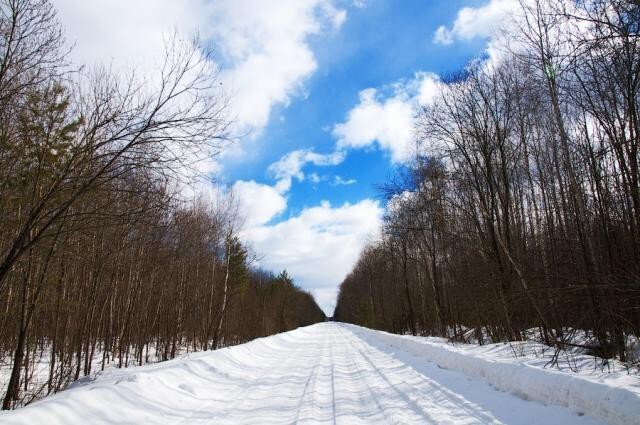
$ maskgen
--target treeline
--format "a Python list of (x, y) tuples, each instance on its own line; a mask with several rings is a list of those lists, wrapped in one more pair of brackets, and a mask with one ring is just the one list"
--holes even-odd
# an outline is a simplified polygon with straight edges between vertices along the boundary
[(629, 335), (640, 335), (640, 202), (638, 149), (640, 142), (640, 4), (623, 0), (584, 0), (579, 1), (525, 0), (515, 19), (518, 28), (508, 33), (511, 49), (501, 51), (499, 60), (481, 60), (443, 81), (440, 96), (417, 115), (418, 155), (384, 188), (390, 199), (381, 239), (364, 250), (357, 265), (342, 284), (335, 313), (336, 319), (395, 332), (411, 332), (459, 338), (470, 334), (479, 341), (521, 340), (528, 329), (538, 329), (541, 341), (565, 349), (577, 328), (594, 336), (593, 351), (602, 356), (627, 360), (625, 341)]
[(208, 55), (196, 44), (169, 36), (164, 60), (157, 73), (137, 77), (134, 71), (127, 75), (107, 69), (77, 70), (68, 63), (63, 36), (53, 8), (48, 0), (0, 0), (0, 355), (4, 410), (66, 387), (68, 383), (109, 364), (122, 366), (172, 358), (184, 350), (213, 349), (319, 321), (325, 317), (311, 296), (297, 288), (285, 272), (277, 277), (252, 267), (253, 258), (238, 238), (240, 218), (232, 197), (220, 196), (217, 201), (182, 202), (180, 194), (200, 159), (217, 154), (227, 139), (226, 101)]

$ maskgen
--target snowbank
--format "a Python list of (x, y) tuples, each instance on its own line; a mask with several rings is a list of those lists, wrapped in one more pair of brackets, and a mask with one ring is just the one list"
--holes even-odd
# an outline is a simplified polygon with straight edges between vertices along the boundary
[[(380, 345), (387, 345), (386, 351), (397, 349), (407, 352), (416, 357), (433, 362), (442, 368), (459, 371), (471, 377), (484, 379), (499, 390), (513, 393), (524, 399), (566, 407), (580, 414), (585, 414), (599, 418), (616, 425), (640, 424), (640, 377), (627, 374), (621, 371), (608, 374), (596, 371), (582, 370), (576, 373), (544, 367), (547, 361), (543, 358), (529, 356), (519, 357), (505, 355), (505, 351), (514, 349), (507, 344), (495, 344), (484, 346), (465, 346), (448, 344), (442, 338), (430, 338), (403, 336), (370, 330), (353, 325), (347, 325), (349, 330), (380, 350)], [(578, 361), (596, 363), (591, 356), (582, 356)]]

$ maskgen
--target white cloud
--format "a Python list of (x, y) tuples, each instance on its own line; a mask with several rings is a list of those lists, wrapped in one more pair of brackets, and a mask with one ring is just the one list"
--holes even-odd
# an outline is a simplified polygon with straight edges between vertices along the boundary
[(358, 180), (354, 179), (343, 179), (340, 175), (336, 175), (331, 183), (333, 186), (348, 185), (356, 184)]
[(439, 44), (450, 45), (456, 40), (469, 40), (480, 37), (492, 37), (500, 27), (506, 18), (519, 7), (518, 0), (490, 0), (486, 5), (476, 8), (466, 7), (459, 10), (452, 27), (440, 26), (434, 34), (434, 42)]
[(413, 137), (413, 109), (408, 100), (402, 93), (386, 99), (380, 99), (376, 89), (370, 88), (361, 91), (359, 104), (349, 112), (346, 122), (334, 126), (333, 134), (338, 140), (338, 148), (362, 148), (377, 142), (382, 149), (390, 151), (393, 162), (402, 161), (408, 157)]
[(250, 228), (266, 224), (285, 210), (287, 206), (287, 200), (281, 193), (271, 186), (258, 183), (254, 181), (236, 181), (232, 187), (232, 191), (237, 197), (239, 204), (240, 213), (245, 219), (245, 227)]
[(437, 44), (449, 45), (453, 43), (454, 37), (453, 31), (449, 29), (445, 26), (439, 26), (434, 35), (434, 42)]
[(175, 31), (187, 39), (198, 32), (202, 39), (210, 40), (217, 60), (224, 58), (224, 67), (219, 75), (231, 97), (232, 113), (240, 129), (252, 128), (257, 135), (268, 122), (272, 107), (277, 104), (287, 104), (291, 97), (301, 93), (303, 83), (317, 68), (315, 57), (308, 44), (308, 37), (340, 28), (346, 18), (346, 12), (336, 7), (333, 0), (192, 0), (94, 0), (88, 1), (66, 0), (53, 0), (66, 31), (67, 40), (76, 44), (72, 55), (78, 62), (92, 65), (96, 63), (150, 69), (160, 61), (164, 48), (163, 37)]
[(430, 73), (418, 73), (414, 81), (418, 86), (416, 90), (417, 92), (417, 101), (419, 105), (424, 106), (431, 105), (441, 93), (443, 85), (438, 76)]
[[(77, 66), (84, 65), (91, 69), (100, 66), (111, 68), (124, 79), (130, 78), (130, 72), (135, 71), (135, 78), (151, 87), (159, 83), (161, 67), (167, 45), (176, 42), (176, 46), (188, 42), (200, 30), (202, 38), (207, 38), (207, 14), (199, 12), (207, 8), (207, 0), (186, 0), (182, 1), (162, 0), (94, 0), (88, 1), (66, 0), (51, 0), (56, 9), (68, 43), (72, 48), (70, 58)], [(199, 176), (218, 173), (221, 165), (215, 161), (213, 152), (190, 151), (182, 150), (179, 155), (188, 166), (180, 167), (184, 182), (177, 187), (186, 198), (193, 198), (198, 190), (207, 190), (208, 183), (197, 181)], [(188, 102), (188, 94), (171, 101), (166, 108), (179, 108), (182, 102)], [(198, 70), (215, 71), (217, 67), (214, 63), (202, 61)], [(175, 33), (178, 39), (172, 40)], [(191, 77), (186, 76), (185, 82)]]
[(316, 173), (311, 173), (309, 176), (308, 175), (309, 179), (312, 183), (317, 184), (321, 182), (322, 178)]
[(332, 313), (338, 286), (350, 271), (357, 260), (366, 241), (378, 231), (382, 214), (382, 210), (377, 201), (366, 199), (354, 204), (345, 204), (335, 208), (326, 201), (315, 207), (305, 209), (297, 216), (273, 225), (264, 225), (246, 229), (241, 236), (266, 257), (260, 261), (260, 266), (276, 271), (286, 269), (302, 287), (311, 291), (327, 314)]
[[(483, 38), (487, 39), (486, 48), (486, 58), (481, 61), (487, 66), (497, 66), (510, 56), (510, 52), (531, 48), (527, 37), (522, 36), (523, 32), (531, 33), (526, 28), (536, 22), (528, 22), (527, 14), (531, 18), (535, 12), (536, 8), (540, 7), (543, 15), (553, 16), (559, 8), (572, 15), (577, 15), (581, 13), (576, 6), (576, 2), (571, 0), (552, 0), (540, 2), (533, 0), (489, 0), (484, 6), (476, 8), (467, 7), (460, 10), (454, 22), (451, 27), (442, 26), (438, 28), (434, 35), (434, 42), (447, 45), (459, 40), (466, 41), (476, 38)], [(572, 52), (575, 48), (574, 41), (570, 39), (579, 31), (589, 31), (588, 19), (586, 19), (576, 25), (561, 20), (552, 25), (545, 36), (557, 43), (556, 48), (560, 49), (557, 56), (561, 57)]]
[(249, 126), (258, 132), (267, 124), (272, 107), (276, 104), (288, 104), (290, 98), (302, 92), (302, 84), (317, 68), (315, 57), (308, 44), (308, 37), (339, 28), (346, 18), (346, 12), (335, 7), (332, 0), (281, 0), (277, 1), (249, 0), (221, 0), (211, 4), (211, 24), (217, 46), (230, 63), (230, 67), (221, 75), (232, 91), (234, 111), (240, 123)]
[(338, 151), (330, 154), (320, 154), (308, 149), (303, 149), (290, 152), (285, 155), (279, 160), (269, 166), (268, 171), (277, 180), (276, 189), (281, 192), (285, 192), (290, 189), (293, 177), (300, 181), (304, 180), (305, 176), (302, 170), (305, 165), (311, 163), (318, 166), (323, 166), (338, 165), (343, 161), (345, 156), (343, 152)]
[[(155, 62), (160, 61), (164, 48), (164, 37), (175, 31), (188, 37), (194, 34), (200, 29), (205, 30), (207, 26), (207, 14), (200, 12), (207, 9), (207, 0), (186, 0), (182, 1), (162, 0), (100, 0), (85, 1), (67, 0), (53, 0), (69, 42), (74, 44), (72, 55), (76, 61), (90, 65), (100, 63), (119, 66), (128, 65), (145, 68), (153, 67)], [(208, 33), (201, 33), (205, 38)]]
[(414, 78), (408, 81), (402, 80), (390, 86), (393, 93), (389, 96), (381, 95), (377, 89), (368, 88), (360, 92), (359, 103), (348, 112), (345, 122), (335, 125), (332, 132), (333, 136), (338, 140), (338, 148), (364, 148), (376, 144), (382, 149), (391, 153), (392, 162), (401, 162), (406, 160), (410, 157), (414, 140), (414, 118), (417, 106), (430, 104), (435, 98), (441, 84), (437, 76), (430, 73), (417, 73)]

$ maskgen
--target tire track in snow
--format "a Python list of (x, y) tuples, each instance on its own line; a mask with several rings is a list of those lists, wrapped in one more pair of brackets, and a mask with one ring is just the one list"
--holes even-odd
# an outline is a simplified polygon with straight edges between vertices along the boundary
[(337, 425), (336, 408), (335, 385), (335, 360), (333, 349), (335, 341), (335, 337), (333, 333), (330, 334), (331, 338), (331, 342), (329, 346), (330, 348), (330, 353), (331, 363), (330, 361), (331, 369), (331, 389), (332, 407), (332, 411), (333, 425)]
[[(314, 391), (318, 376), (318, 372), (320, 367), (323, 356), (321, 355), (316, 363), (315, 362), (313, 366), (309, 377), (305, 383), (300, 399), (296, 413), (294, 423), (299, 423), (300, 421), (302, 410), (306, 407), (305, 403), (305, 399), (309, 394), (312, 397), (310, 403), (311, 411), (315, 410), (314, 399), (315, 393)], [(322, 339), (322, 349), (321, 354), (323, 354), (326, 350), (326, 346), (325, 342), (327, 337), (325, 334)]]
[[(337, 329), (337, 333), (339, 333), (341, 337), (341, 342), (337, 345), (343, 348), (340, 358), (343, 358), (347, 360), (349, 373), (349, 381), (351, 381), (352, 385), (345, 385), (346, 387), (359, 388), (369, 394), (371, 400), (373, 400), (377, 407), (377, 411), (373, 413), (369, 411), (366, 416), (371, 417), (378, 415), (385, 419), (385, 423), (398, 423), (389, 416), (389, 413), (382, 404), (371, 386), (363, 379), (360, 378), (363, 372), (356, 362), (348, 349), (349, 340), (340, 329)], [(371, 409), (371, 406), (362, 399), (360, 396), (358, 399), (364, 411), (358, 413), (364, 416), (364, 412)], [(348, 412), (348, 415), (353, 415), (354, 412)]]
[[(363, 370), (354, 359), (359, 358), (363, 359), (366, 364), (370, 366), (372, 371), (384, 381), (390, 389), (402, 398), (415, 415), (412, 421), (419, 421), (414, 423), (423, 423), (424, 419), (428, 419), (433, 424), (439, 423), (426, 412), (421, 412), (422, 416), (418, 413), (419, 407), (411, 401), (384, 377), (371, 361), (355, 346), (354, 339), (358, 337), (353, 334), (346, 334), (342, 329), (338, 328), (338, 331), (352, 349), (351, 352), (357, 354), (356, 356), (348, 355), (354, 371)], [(406, 423), (406, 417), (396, 419), (389, 415), (394, 413), (383, 405), (375, 391), (376, 388), (371, 385), (371, 378), (366, 378), (362, 380), (367, 390), (376, 403), (380, 411), (389, 423), (399, 424)], [(384, 388), (384, 383), (380, 389)]]
[[(347, 339), (350, 345), (378, 377), (416, 413), (432, 424), (451, 423), (474, 421), (480, 420), (482, 424), (492, 424), (497, 425), (502, 423), (491, 415), (479, 408), (475, 409), (469, 409), (470, 402), (459, 395), (439, 385), (437, 389), (447, 395), (449, 400), (449, 412), (459, 411), (453, 422), (445, 422), (439, 413), (443, 413), (441, 408), (436, 409), (436, 416), (430, 411), (432, 406), (422, 406), (421, 399), (411, 394), (417, 391), (425, 400), (429, 400), (429, 394), (424, 394), (421, 390), (423, 386), (432, 387), (434, 383), (427, 378), (411, 370), (410, 375), (416, 382), (409, 386), (406, 382), (400, 383), (394, 383), (380, 366), (376, 366), (376, 363), (367, 352), (374, 353), (383, 360), (377, 363), (392, 362), (406, 368), (404, 364), (392, 359), (387, 355), (369, 344), (357, 335), (349, 332), (353, 337)], [(408, 391), (397, 388), (403, 383)], [(450, 413), (444, 415), (451, 417)], [(345, 332), (341, 328), (340, 332)]]

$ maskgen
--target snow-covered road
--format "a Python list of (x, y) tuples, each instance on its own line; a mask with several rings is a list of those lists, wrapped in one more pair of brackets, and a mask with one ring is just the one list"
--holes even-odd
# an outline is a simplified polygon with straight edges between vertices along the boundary
[(565, 408), (527, 401), (514, 395), (498, 391), (482, 380), (472, 379), (459, 372), (447, 370), (389, 345), (354, 327), (335, 323), (322, 323), (238, 346), (212, 352), (191, 354), (172, 361), (133, 369), (108, 371), (93, 382), (78, 386), (16, 411), (0, 415), (0, 423), (7, 424), (205, 424), (281, 424), (304, 423), (342, 424), (477, 424), (589, 424), (604, 423), (585, 415), (579, 415)]

